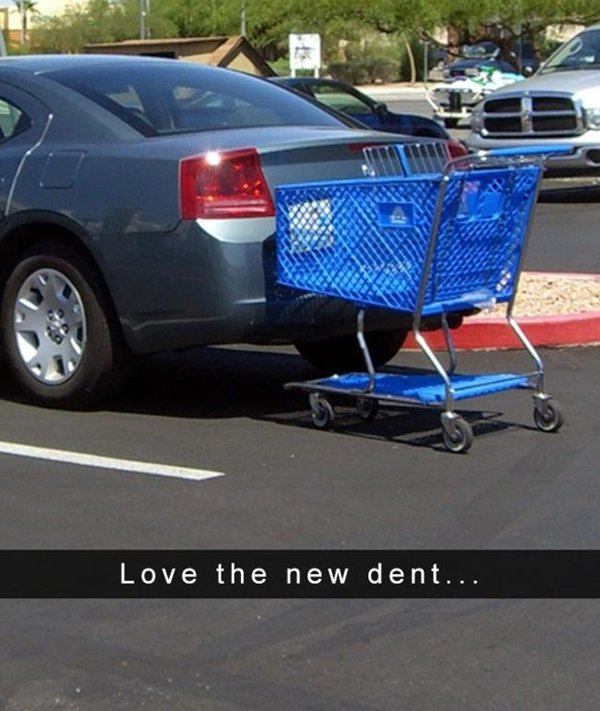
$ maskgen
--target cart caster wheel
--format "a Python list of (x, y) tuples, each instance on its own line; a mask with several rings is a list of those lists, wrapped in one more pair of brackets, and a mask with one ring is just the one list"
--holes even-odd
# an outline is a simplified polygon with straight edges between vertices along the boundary
[(562, 426), (564, 421), (561, 407), (556, 400), (549, 398), (541, 401), (534, 406), (533, 416), (536, 427), (543, 432), (557, 432)]
[(442, 432), (444, 445), (448, 451), (455, 453), (466, 453), (470, 448), (474, 439), (473, 431), (469, 423), (461, 417), (446, 418), (443, 422)]
[(334, 409), (327, 399), (319, 395), (311, 395), (310, 399), (312, 423), (319, 429), (329, 429), (331, 426), (335, 417)]
[(379, 403), (374, 399), (363, 397), (359, 397), (356, 402), (356, 412), (363, 420), (368, 421), (373, 420), (377, 415), (379, 408)]

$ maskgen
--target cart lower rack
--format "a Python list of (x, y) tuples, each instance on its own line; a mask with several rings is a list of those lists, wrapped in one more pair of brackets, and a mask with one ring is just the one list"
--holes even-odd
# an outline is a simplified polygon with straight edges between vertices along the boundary
[[(571, 151), (563, 145), (494, 150), (449, 161), (442, 172), (411, 174), (417, 148), (414, 143), (387, 147), (374, 156), (373, 149), (366, 149), (365, 179), (280, 186), (276, 191), (278, 282), (284, 285), (353, 302), (357, 305), (357, 336), (367, 370), (285, 385), (309, 392), (313, 423), (322, 429), (331, 425), (335, 414), (327, 396), (333, 394), (355, 398), (358, 414), (366, 420), (375, 417), (379, 403), (442, 407), (442, 435), (447, 450), (465, 453), (474, 441), (470, 424), (454, 411), (454, 402), (513, 389), (534, 390), (534, 419), (538, 428), (546, 432), (559, 430), (563, 420), (558, 403), (544, 391), (543, 361), (511, 314), (546, 155)], [(495, 304), (506, 304), (507, 325), (512, 328), (535, 363), (535, 370), (525, 373), (455, 374), (457, 360), (447, 316)], [(370, 306), (412, 313), (414, 337), (434, 369), (429, 371), (401, 370), (376, 374), (364, 335), (365, 310)], [(423, 316), (439, 316), (451, 362), (446, 369), (430, 347), (420, 328)], [(429, 160), (432, 146), (423, 145)]]

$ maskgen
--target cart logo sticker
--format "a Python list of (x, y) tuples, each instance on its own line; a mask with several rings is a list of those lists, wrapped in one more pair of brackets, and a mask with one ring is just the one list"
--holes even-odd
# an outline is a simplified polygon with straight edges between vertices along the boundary
[(390, 227), (411, 227), (414, 223), (414, 207), (412, 203), (381, 203), (378, 205), (379, 217), (379, 222), (381, 226)]
[(333, 217), (330, 200), (325, 199), (321, 200), (309, 201), (289, 206), (289, 221), (290, 243), (292, 253), (301, 253), (333, 246), (334, 242)]

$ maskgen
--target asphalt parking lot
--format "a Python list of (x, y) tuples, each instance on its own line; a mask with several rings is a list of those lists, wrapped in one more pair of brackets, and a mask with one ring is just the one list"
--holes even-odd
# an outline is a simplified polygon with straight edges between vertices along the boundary
[[(2, 402), (3, 439), (223, 471), (224, 478), (194, 482), (2, 456), (0, 466), (3, 489), (2, 539), (4, 547), (185, 548), (561, 548), (598, 546), (598, 348), (548, 351), (549, 386), (565, 406), (569, 421), (559, 435), (545, 435), (532, 428), (530, 398), (521, 392), (470, 404), (467, 411), (478, 436), (470, 454), (463, 457), (441, 451), (435, 414), (387, 413), (373, 424), (358, 423), (348, 409), (335, 432), (318, 432), (308, 424), (304, 398), (281, 391), (283, 381), (312, 374), (286, 349), (257, 353), (237, 347), (148, 360), (128, 394), (110, 410), (88, 414), (61, 413)], [(0, 695), (6, 709), (269, 708), (319, 709), (472, 708), (536, 708), (594, 708), (597, 695), (598, 601), (129, 601), (2, 601)], [(517, 365), (518, 355), (470, 354), (463, 359), (467, 368)]]
[[(1, 441), (200, 469), (225, 475), (194, 481), (0, 454), (2, 492), (1, 541), (7, 548), (597, 548), (599, 529), (599, 348), (547, 350), (548, 388), (563, 404), (568, 422), (558, 435), (544, 435), (533, 428), (530, 396), (512, 392), (493, 399), (469, 402), (464, 411), (475, 427), (476, 441), (468, 456), (448, 455), (441, 446), (435, 412), (389, 411), (372, 423), (360, 422), (344, 407), (334, 432), (318, 432), (310, 425), (304, 396), (282, 391), (283, 382), (315, 375), (290, 349), (235, 347), (163, 355), (143, 362), (126, 394), (105, 410), (83, 413), (49, 411), (14, 402), (10, 384), (0, 378)], [(401, 709), (596, 709), (598, 694), (598, 601), (457, 600), (55, 601), (0, 601), (0, 702), (5, 709)], [(552, 199), (541, 204), (527, 262), (528, 269), (600, 272), (599, 203), (589, 196), (579, 202)], [(512, 369), (528, 362), (518, 353), (463, 354), (464, 370)], [(418, 365), (417, 354), (403, 354), (397, 362)]]

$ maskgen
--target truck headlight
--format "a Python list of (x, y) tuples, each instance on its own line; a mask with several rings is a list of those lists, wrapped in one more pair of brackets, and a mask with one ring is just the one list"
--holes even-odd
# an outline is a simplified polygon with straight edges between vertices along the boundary
[(483, 111), (480, 109), (474, 109), (471, 114), (471, 128), (473, 132), (481, 134), (484, 129), (484, 124)]
[(591, 129), (600, 130), (600, 108), (586, 108), (585, 111), (587, 126)]

